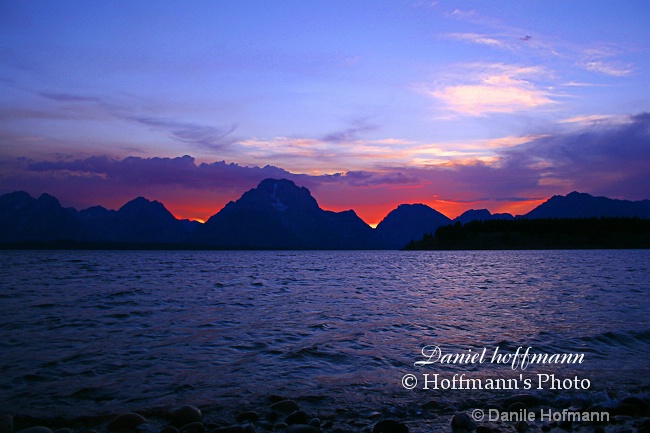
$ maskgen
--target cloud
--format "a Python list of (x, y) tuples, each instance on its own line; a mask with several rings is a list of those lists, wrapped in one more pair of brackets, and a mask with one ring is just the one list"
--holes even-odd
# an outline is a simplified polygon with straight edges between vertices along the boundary
[(122, 159), (100, 156), (77, 159), (64, 157), (53, 161), (18, 158), (0, 160), (0, 194), (17, 190), (23, 190), (37, 196), (44, 192), (54, 195), (66, 206), (73, 206), (80, 210), (97, 204), (114, 209), (118, 208), (128, 201), (140, 195), (161, 201), (178, 216), (206, 219), (229, 201), (234, 199), (266, 178), (288, 178), (308, 187), (315, 185), (308, 176), (291, 173), (281, 168), (272, 166), (250, 167), (222, 161), (210, 163), (197, 163), (194, 158), (187, 155), (175, 158), (159, 157), (148, 158), (128, 157)]
[(566, 194), (574, 190), (598, 195), (635, 200), (650, 198), (650, 114), (643, 113), (626, 118), (625, 122), (615, 117), (588, 123), (573, 122), (559, 132), (551, 130), (542, 135), (511, 137), (469, 144), (486, 148), (491, 152), (490, 160), (468, 148), (464, 156), (437, 164), (414, 164), (411, 157), (406, 163), (390, 159), (381, 167), (342, 171), (332, 174), (297, 174), (279, 166), (247, 166), (225, 162), (199, 163), (191, 156), (150, 158), (130, 157), (121, 159), (99, 156), (79, 159), (64, 157), (54, 160), (0, 159), (0, 193), (23, 189), (35, 195), (47, 192), (59, 198), (64, 205), (82, 208), (97, 204), (117, 208), (134, 197), (141, 196), (162, 201), (177, 215), (206, 218), (266, 178), (287, 178), (307, 187), (326, 209), (353, 209), (366, 220), (377, 222), (399, 203), (427, 203), (454, 216), (471, 206), (488, 207), (494, 212), (515, 209), (522, 212), (554, 194)]
[(479, 13), (475, 10), (468, 10), (454, 9), (449, 15), (452, 17), (460, 19), (464, 19), (473, 21), (479, 18)]
[(522, 49), (522, 42), (526, 42), (525, 48), (530, 49), (536, 49), (544, 51), (548, 51), (548, 46), (534, 39), (531, 35), (519, 36), (522, 32), (521, 30), (498, 25), (493, 25), (498, 33), (493, 33), (489, 34), (468, 32), (460, 33), (448, 33), (442, 36), (444, 39), (457, 41), (491, 47), (511, 51), (517, 51)]
[(360, 171), (350, 171), (340, 178), (341, 180), (350, 185), (355, 186), (377, 186), (400, 185), (416, 185), (422, 182), (418, 176), (405, 174), (401, 172), (382, 172)]
[(585, 69), (589, 71), (603, 74), (616, 77), (622, 77), (630, 75), (633, 71), (632, 65), (628, 64), (624, 65), (622, 64), (610, 63), (602, 61), (588, 61), (583, 63)]
[(16, 114), (30, 115), (36, 117), (45, 117), (47, 112), (51, 118), (79, 119), (88, 117), (120, 120), (168, 132), (173, 139), (191, 145), (195, 148), (211, 151), (220, 151), (233, 144), (238, 140), (230, 135), (237, 129), (237, 125), (233, 124), (226, 126), (217, 126), (185, 121), (170, 117), (163, 117), (144, 114), (140, 111), (136, 113), (131, 104), (124, 101), (114, 101), (108, 98), (98, 96), (59, 92), (39, 92), (38, 96), (54, 102), (64, 104), (65, 117), (57, 110), (46, 111), (42, 113), (30, 111)]
[[(465, 77), (469, 75), (469, 79), (463, 79), (464, 83), (458, 83), (442, 86), (437, 89), (429, 89), (427, 93), (443, 102), (447, 108), (461, 114), (479, 116), (491, 113), (511, 113), (540, 107), (555, 103), (550, 92), (526, 78), (546, 73), (541, 67), (523, 67), (500, 64), (492, 65), (469, 65), (465, 66), (466, 71), (458, 71), (458, 76)], [(453, 80), (459, 82), (458, 77)]]
[(559, 123), (572, 124), (579, 124), (583, 126), (588, 126), (597, 123), (607, 122), (611, 124), (616, 123), (630, 123), (630, 116), (610, 115), (604, 115), (594, 114), (592, 115), (577, 116), (565, 119), (559, 121)]
[(46, 92), (40, 92), (39, 95), (45, 98), (53, 101), (62, 102), (82, 102), (103, 103), (100, 97), (74, 94), (68, 93)]
[(610, 196), (641, 199), (648, 198), (650, 181), (650, 114), (644, 113), (628, 117), (628, 122), (622, 122), (620, 118), (613, 118), (610, 122), (603, 119), (577, 130), (561, 134), (550, 134), (526, 144), (508, 150), (503, 153), (508, 168), (519, 166), (526, 167), (537, 176), (539, 184), (551, 184), (562, 185), (567, 188)]
[(241, 153), (251, 160), (280, 165), (292, 171), (313, 174), (333, 173), (351, 170), (361, 170), (376, 169), (378, 165), (402, 163), (408, 163), (413, 148), (417, 147), (417, 142), (392, 138), (369, 140), (364, 140), (355, 135), (361, 131), (369, 131), (377, 129), (374, 125), (368, 125), (364, 125), (335, 133), (331, 133), (321, 138), (293, 137), (275, 137), (268, 139), (247, 139), (237, 143), (244, 149)]
[(485, 35), (473, 33), (450, 33), (445, 35), (446, 39), (456, 40), (464, 42), (501, 48), (511, 49), (512, 46), (492, 36)]
[(128, 119), (144, 125), (169, 131), (176, 140), (186, 143), (196, 145), (209, 150), (220, 150), (236, 142), (235, 138), (229, 137), (231, 133), (235, 131), (237, 127), (233, 124), (228, 127), (220, 128), (212, 126), (180, 121), (173, 119), (142, 116), (130, 116)]
[(369, 124), (363, 120), (358, 120), (353, 122), (353, 126), (344, 130), (330, 133), (322, 137), (322, 141), (336, 143), (350, 142), (358, 139), (358, 133), (370, 132), (379, 128), (375, 125)]
[(485, 15), (480, 14), (475, 10), (465, 10), (455, 9), (448, 17), (469, 22), (476, 26), (485, 26), (492, 34), (486, 34), (470, 32), (460, 33), (449, 33), (444, 36), (449, 39), (510, 50), (524, 49), (528, 52), (543, 56), (541, 60), (546, 62), (550, 58), (554, 60), (560, 60), (567, 65), (577, 66), (588, 71), (614, 77), (623, 77), (631, 75), (635, 70), (635, 65), (618, 60), (619, 56), (624, 55), (629, 48), (618, 46), (612, 43), (592, 45), (581, 44), (570, 40), (559, 40), (556, 35), (544, 34), (542, 30), (533, 37), (530, 29), (507, 25), (501, 21)]
[(215, 186), (229, 188), (236, 185), (241, 185), (241, 181), (261, 180), (268, 177), (291, 176), (289, 172), (273, 166), (257, 167), (248, 167), (223, 161), (211, 163), (203, 163), (197, 164), (193, 157), (186, 155), (181, 157), (172, 158), (158, 157), (149, 158), (129, 157), (122, 159), (110, 158), (106, 156), (95, 156), (83, 159), (73, 159), (54, 161), (48, 161), (28, 162), (25, 167), (27, 171), (47, 174), (55, 177), (62, 175), (88, 179), (96, 184), (104, 182), (135, 190), (152, 186), (176, 186), (193, 189), (208, 190), (214, 189)]

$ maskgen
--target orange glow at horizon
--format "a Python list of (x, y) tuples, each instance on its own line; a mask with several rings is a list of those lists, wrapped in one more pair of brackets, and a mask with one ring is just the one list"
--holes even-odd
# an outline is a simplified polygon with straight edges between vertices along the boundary
[(529, 212), (549, 199), (551, 197), (546, 197), (543, 198), (531, 200), (512, 202), (508, 203), (497, 208), (491, 213), (509, 213), (514, 216), (519, 215), (523, 215)]
[(178, 220), (187, 220), (199, 222), (199, 223), (203, 224), (208, 220), (206, 219), (197, 218), (190, 216), (188, 216), (180, 215), (172, 213), (173, 216)]
[[(453, 220), (465, 212), (472, 209), (488, 209), (492, 214), (501, 213), (508, 213), (514, 216), (526, 214), (549, 198), (543, 198), (531, 200), (507, 202), (495, 201), (459, 201), (438, 199), (420, 200), (404, 197), (400, 199), (392, 199), (382, 203), (376, 203), (360, 198), (351, 207), (343, 203), (339, 204), (331, 200), (317, 200), (322, 209), (335, 212), (340, 212), (352, 210), (367, 224), (374, 228), (392, 211), (396, 209), (400, 204), (425, 204)], [(178, 219), (194, 220), (203, 223), (221, 210), (229, 200), (225, 200), (222, 206), (193, 205), (187, 202), (180, 203), (176, 202), (164, 203), (168, 210)]]
[(202, 204), (193, 205), (186, 202), (180, 203), (174, 202), (164, 203), (165, 206), (174, 217), (180, 220), (185, 219), (204, 223), (212, 216), (216, 214), (224, 207), (227, 201), (222, 204), (224, 205), (214, 206), (206, 206)]
[[(492, 214), (501, 213), (508, 213), (514, 216), (526, 214), (549, 198), (540, 199), (505, 203), (501, 202), (465, 202), (435, 199), (431, 200), (424, 200), (406, 201), (380, 204), (360, 204), (352, 209), (361, 219), (369, 225), (374, 228), (392, 211), (396, 209), (400, 204), (424, 204), (443, 214), (452, 220), (468, 210), (488, 209)], [(327, 210), (339, 212), (345, 211), (351, 208), (343, 206), (320, 206)]]

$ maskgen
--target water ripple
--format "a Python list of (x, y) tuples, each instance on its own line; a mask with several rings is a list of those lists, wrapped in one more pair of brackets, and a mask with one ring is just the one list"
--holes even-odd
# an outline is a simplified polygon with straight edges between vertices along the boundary
[[(398, 388), (401, 375), (411, 371), (423, 345), (438, 344), (448, 352), (498, 346), (501, 351), (516, 351), (519, 346), (531, 346), (537, 351), (557, 352), (580, 351), (588, 357), (587, 370), (618, 378), (627, 370), (646, 369), (650, 348), (650, 269), (650, 251), (333, 252), (51, 251), (5, 252), (0, 253), (5, 270), (0, 281), (0, 373), (0, 398), (7, 412), (20, 412), (28, 408), (45, 413), (80, 412), (93, 414), (132, 408), (133, 403), (147, 407), (191, 401), (196, 404), (256, 393), (296, 394), (306, 388), (326, 394), (332, 391), (352, 400), (376, 400), (378, 393), (392, 394)], [(446, 366), (443, 370), (482, 372), (482, 366)]]

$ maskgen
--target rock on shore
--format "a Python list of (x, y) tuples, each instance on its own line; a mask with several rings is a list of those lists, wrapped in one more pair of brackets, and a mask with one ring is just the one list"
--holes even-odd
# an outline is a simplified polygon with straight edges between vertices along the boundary
[[(424, 403), (412, 402), (399, 405), (391, 404), (371, 410), (355, 410), (351, 408), (323, 407), (316, 402), (273, 396), (253, 407), (241, 407), (232, 411), (218, 407), (199, 408), (191, 405), (141, 412), (127, 412), (118, 415), (64, 420), (55, 418), (50, 420), (8, 415), (0, 416), (0, 433), (263, 433), (267, 432), (288, 433), (422, 433), (429, 432), (474, 433), (650, 433), (650, 399), (646, 393), (609, 401), (608, 406), (586, 398), (544, 397), (528, 394), (516, 395), (487, 402), (468, 400), (454, 404), (448, 402), (431, 400)], [(563, 419), (545, 421), (538, 416), (544, 411), (564, 412), (593, 411), (608, 412), (609, 421), (587, 422)], [(506, 420), (487, 418), (488, 413), (511, 413), (515, 418)], [(517, 419), (518, 414), (532, 414), (533, 419)]]

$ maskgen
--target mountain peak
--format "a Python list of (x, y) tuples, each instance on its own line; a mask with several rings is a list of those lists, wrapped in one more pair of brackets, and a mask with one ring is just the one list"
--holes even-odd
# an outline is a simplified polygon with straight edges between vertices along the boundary
[(334, 249), (377, 248), (372, 229), (353, 212), (333, 212), (322, 210), (307, 188), (297, 186), (294, 182), (287, 179), (265, 179), (259, 183), (257, 187), (245, 192), (238, 200), (229, 203), (194, 233), (196, 242), (227, 248)]
[(60, 202), (53, 196), (49, 194), (45, 193), (42, 193), (37, 200), (37, 204), (40, 206), (57, 207), (61, 207)]
[(303, 187), (298, 187), (293, 181), (286, 179), (265, 179), (259, 183), (257, 187), (250, 190), (243, 194), (239, 200), (229, 203), (224, 210), (232, 211), (235, 208), (241, 208), (272, 211), (279, 212), (291, 212), (296, 211), (303, 212), (307, 211), (311, 212), (319, 210), (318, 203), (307, 188)]
[(422, 239), (425, 233), (434, 233), (438, 227), (452, 223), (449, 218), (427, 205), (418, 203), (419, 204), (401, 204), (387, 215), (377, 226), (376, 230), (378, 234), (387, 247), (392, 248), (403, 248), (408, 242)]
[(31, 195), (26, 192), (22, 191), (15, 191), (17, 192), (8, 193), (0, 196), (0, 212), (2, 211), (17, 210), (25, 208), (33, 204), (35, 200)]
[[(434, 233), (438, 227), (452, 223), (449, 218), (425, 204), (402, 204), (389, 213), (374, 230), (359, 218), (353, 210), (338, 212), (322, 210), (307, 188), (298, 186), (289, 179), (265, 179), (214, 215), (203, 226), (179, 221), (160, 202), (138, 197), (128, 202), (116, 211), (97, 206), (77, 212), (73, 209), (64, 209), (56, 198), (48, 194), (42, 194), (36, 199), (24, 191), (0, 195), (0, 242), (43, 242), (54, 241), (119, 242), (138, 244), (176, 244), (181, 242), (218, 248), (291, 249), (353, 249), (402, 248), (412, 240), (421, 240), (424, 234)], [(523, 218), (558, 218), (631, 217), (650, 219), (650, 200), (634, 201), (611, 199), (573, 191), (565, 196), (555, 195)], [(510, 214), (492, 214), (486, 209), (469, 210), (456, 219), (512, 219)]]
[(540, 205), (524, 216), (526, 218), (581, 218), (604, 217), (633, 217), (650, 218), (650, 200), (639, 201), (617, 200), (604, 197), (596, 197), (589, 194), (574, 191), (565, 196), (556, 195)]
[(154, 200), (154, 201), (149, 200), (141, 196), (131, 200), (122, 206), (118, 211), (132, 210), (137, 209), (142, 209), (152, 207), (160, 208), (161, 207), (165, 207), (159, 202)]
[(498, 219), (514, 219), (514, 217), (507, 213), (495, 214), (491, 214), (490, 210), (484, 209), (471, 209), (466, 211), (452, 221), (456, 222), (460, 222), (464, 224), (473, 221), (478, 220), (482, 221)]

